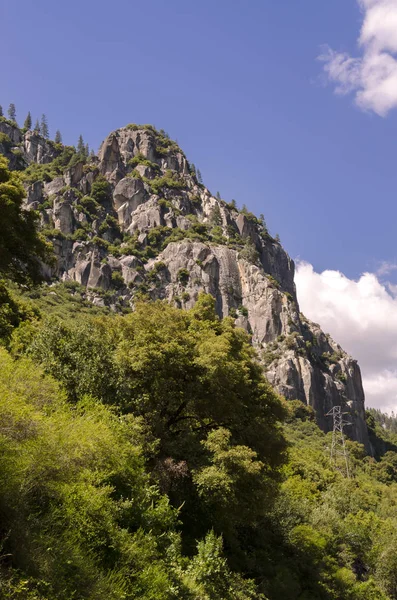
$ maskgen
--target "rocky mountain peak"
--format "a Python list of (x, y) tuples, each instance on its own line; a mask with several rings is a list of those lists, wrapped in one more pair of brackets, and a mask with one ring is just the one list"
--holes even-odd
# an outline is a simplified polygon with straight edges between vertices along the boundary
[(48, 277), (74, 281), (86, 288), (87, 297), (95, 304), (123, 310), (133, 306), (136, 295), (143, 294), (153, 299), (164, 299), (186, 309), (193, 306), (200, 291), (214, 295), (218, 315), (231, 317), (250, 334), (267, 377), (276, 389), (288, 399), (298, 399), (312, 406), (321, 427), (326, 431), (333, 425), (325, 415), (334, 405), (342, 405), (352, 416), (351, 436), (369, 447), (364, 415), (364, 397), (359, 366), (333, 340), (300, 314), (294, 282), (294, 264), (278, 241), (269, 234), (264, 220), (213, 195), (199, 180), (196, 171), (176, 142), (151, 126), (128, 125), (113, 132), (104, 140), (97, 156), (88, 157), (73, 148), (47, 141), (35, 132), (24, 132), (4, 119), (0, 123), (0, 151), (9, 158), (11, 167), (23, 171), (28, 206), (40, 212), (43, 231), (53, 242), (57, 258), (57, 265), (47, 272)]

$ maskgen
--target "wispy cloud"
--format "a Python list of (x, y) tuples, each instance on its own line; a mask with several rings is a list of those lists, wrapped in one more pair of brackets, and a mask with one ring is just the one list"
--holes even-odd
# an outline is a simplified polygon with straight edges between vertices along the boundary
[(338, 52), (326, 46), (323, 52), (318, 58), (324, 63), (324, 71), (329, 81), (335, 85), (335, 93), (340, 94), (354, 93), (355, 104), (362, 109), (372, 111), (383, 117), (387, 115), (389, 111), (397, 107), (397, 0), (357, 0), (363, 14), (362, 25), (358, 40), (360, 54), (357, 58), (345, 53)]
[(377, 407), (388, 412), (397, 411), (397, 297), (372, 273), (364, 273), (358, 281), (351, 280), (338, 271), (325, 271), (317, 274), (310, 264), (302, 262), (297, 265), (296, 283), (300, 308), (305, 315), (321, 325), (323, 329), (331, 334), (352, 356), (358, 360), (362, 370), (364, 387), (368, 405)]
[(376, 269), (376, 274), (380, 277), (382, 277), (386, 275), (388, 275), (397, 270), (397, 263), (395, 262), (394, 262), (385, 261), (381, 262), (377, 270)]

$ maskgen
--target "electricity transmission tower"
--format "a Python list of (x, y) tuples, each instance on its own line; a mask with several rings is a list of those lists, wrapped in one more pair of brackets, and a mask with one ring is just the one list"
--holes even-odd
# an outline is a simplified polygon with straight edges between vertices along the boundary
[(349, 425), (352, 424), (344, 420), (343, 416), (350, 413), (342, 412), (341, 406), (334, 406), (325, 416), (333, 416), (333, 428), (332, 443), (330, 453), (330, 460), (332, 465), (348, 478), (350, 478), (349, 461), (348, 451), (346, 446), (344, 433), (343, 429), (345, 425)]

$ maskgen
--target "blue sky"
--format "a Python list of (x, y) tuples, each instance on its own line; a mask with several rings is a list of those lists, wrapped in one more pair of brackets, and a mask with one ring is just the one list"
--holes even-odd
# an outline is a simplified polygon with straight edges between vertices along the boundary
[[(166, 130), (200, 169), (207, 187), (227, 200), (236, 199), (239, 206), (245, 203), (255, 214), (264, 214), (272, 234), (278, 233), (290, 256), (306, 263), (298, 269), (297, 284), (301, 309), (326, 329), (361, 362), (369, 404), (397, 410), (397, 262), (396, 239), (397, 207), (397, 0), (257, 0), (243, 1), (130, 0), (30, 1), (0, 0), (2, 51), (0, 102), (4, 108), (14, 101), (21, 123), (30, 109), (34, 118), (46, 113), (52, 135), (59, 128), (66, 144), (75, 144), (80, 133), (95, 150), (109, 132), (130, 122), (149, 123)], [(316, 58), (321, 54), (327, 56), (322, 63)]]
[(110, 4), (101, 0), (57, 2), (50, 0), (0, 0), (3, 56), (0, 84), (0, 102), (4, 107), (14, 101), (20, 121), (30, 109), (34, 117), (46, 113), (52, 133), (59, 127), (66, 143), (75, 143), (80, 132), (95, 149), (110, 131), (129, 122), (152, 123), (178, 140), (190, 159), (200, 168), (207, 186), (228, 200), (235, 198), (240, 206), (244, 203), (256, 213), (263, 213), (273, 234), (278, 233), (289, 254), (311, 262), (317, 270), (332, 268), (356, 278), (362, 271), (375, 269), (379, 262), (395, 260), (395, 225), (397, 217), (396, 116), (390, 113), (386, 119), (354, 108), (351, 97), (337, 97), (321, 83), (322, 65), (316, 59), (326, 42), (339, 50), (355, 51), (361, 15), (356, 0), (308, 0), (275, 2), (271, 0), (186, 2), (180, 0), (136, 2), (129, 0), (116, 0)]

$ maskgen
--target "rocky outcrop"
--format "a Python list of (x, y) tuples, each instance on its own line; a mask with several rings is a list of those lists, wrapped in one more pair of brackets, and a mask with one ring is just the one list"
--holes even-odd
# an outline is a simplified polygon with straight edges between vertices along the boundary
[(171, 243), (157, 258), (146, 265), (149, 274), (159, 264), (164, 265), (157, 273), (157, 280), (151, 291), (151, 297), (173, 301), (186, 308), (193, 306), (200, 291), (204, 291), (215, 296), (217, 312), (221, 316), (237, 316), (237, 324), (250, 333), (268, 379), (277, 390), (288, 399), (298, 399), (311, 405), (315, 411), (317, 422), (326, 431), (332, 429), (332, 419), (325, 416), (333, 406), (340, 405), (352, 415), (351, 437), (369, 447), (364, 411), (364, 395), (359, 367), (353, 359), (315, 324), (307, 320), (299, 312), (296, 298), (284, 290), (272, 277), (265, 274), (262, 266), (256, 266), (241, 258), (236, 250), (189, 241)]
[(29, 164), (33, 162), (40, 164), (44, 164), (49, 163), (54, 160), (59, 153), (56, 149), (54, 144), (41, 136), (41, 135), (34, 131), (27, 131), (24, 136), (23, 143), (23, 154), (25, 161)]
[(340, 405), (351, 414), (351, 436), (369, 448), (364, 412), (364, 397), (359, 366), (333, 340), (300, 314), (294, 282), (294, 264), (277, 240), (270, 236), (262, 219), (214, 197), (199, 181), (181, 149), (162, 132), (156, 132), (152, 127), (131, 125), (111, 133), (102, 144), (98, 157), (73, 156), (71, 162), (56, 171), (44, 169), (60, 152), (59, 148), (32, 132), (24, 134), (0, 122), (13, 144), (17, 143), (26, 164), (37, 162), (43, 165), (45, 176), (41, 181), (27, 181), (27, 205), (40, 210), (43, 228), (53, 241), (58, 261), (51, 274), (62, 279), (71, 279), (88, 288), (94, 303), (99, 306), (109, 301), (113, 305), (133, 307), (136, 296), (143, 293), (154, 299), (162, 299), (184, 308), (193, 307), (199, 293), (204, 291), (214, 296), (219, 316), (232, 318), (250, 334), (267, 378), (276, 389), (288, 399), (298, 399), (313, 406), (319, 425), (326, 431), (333, 425), (326, 413), (335, 405)]
[(32, 163), (43, 164), (49, 163), (56, 158), (60, 151), (52, 141), (46, 139), (37, 132), (29, 130), (24, 133), (12, 122), (4, 119), (0, 121), (0, 134), (7, 137), (10, 143), (2, 144), (0, 135), (0, 152), (8, 158), (11, 169), (15, 169), (22, 170)]

